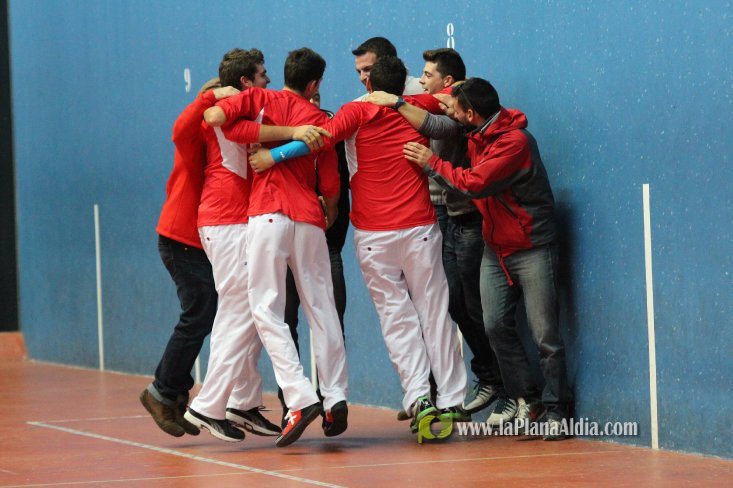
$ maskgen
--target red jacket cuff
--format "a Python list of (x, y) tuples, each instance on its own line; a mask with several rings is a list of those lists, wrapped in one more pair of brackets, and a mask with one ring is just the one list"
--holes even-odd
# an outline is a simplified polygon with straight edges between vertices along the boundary
[(205, 100), (210, 103), (212, 107), (217, 101), (216, 97), (214, 93), (214, 90), (209, 90), (207, 91), (201, 95), (202, 99)]
[(436, 169), (438, 169), (436, 167), (441, 160), (436, 154), (433, 154), (430, 158), (428, 162), (428, 164), (431, 168)]

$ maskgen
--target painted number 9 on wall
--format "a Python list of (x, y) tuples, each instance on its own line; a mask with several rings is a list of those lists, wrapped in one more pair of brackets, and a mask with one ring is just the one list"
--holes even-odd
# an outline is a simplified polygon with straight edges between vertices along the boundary
[(186, 93), (189, 93), (191, 89), (191, 72), (189, 68), (185, 68), (183, 72), (183, 76), (185, 84), (185, 89)]

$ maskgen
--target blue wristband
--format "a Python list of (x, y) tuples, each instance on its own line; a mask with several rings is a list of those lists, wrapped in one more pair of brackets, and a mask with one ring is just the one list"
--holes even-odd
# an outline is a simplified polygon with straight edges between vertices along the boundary
[(275, 163), (279, 163), (285, 160), (300, 156), (303, 156), (310, 153), (310, 150), (304, 142), (300, 141), (292, 141), (269, 151)]

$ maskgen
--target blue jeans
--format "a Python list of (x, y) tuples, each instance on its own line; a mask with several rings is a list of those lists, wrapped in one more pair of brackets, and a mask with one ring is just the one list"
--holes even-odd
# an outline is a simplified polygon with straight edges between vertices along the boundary
[(175, 283), (181, 307), (181, 314), (155, 372), (153, 387), (165, 399), (175, 402), (188, 398), (188, 393), (194, 383), (191, 371), (207, 335), (211, 332), (217, 306), (217, 297), (211, 265), (204, 251), (159, 235), (158, 249), (161, 259)]
[(502, 382), (497, 361), (484, 327), (480, 291), (480, 268), (485, 244), (482, 235), (482, 217), (477, 211), (458, 216), (448, 216), (445, 205), (435, 205), (443, 238), (442, 258), (449, 289), (449, 312), (452, 319), (457, 324), (473, 355), (471, 362), (471, 370), (480, 382), (501, 388)]
[(515, 316), (517, 305), (523, 298), (530, 332), (539, 352), (539, 362), (541, 371), (546, 383), (541, 395), (541, 399), (549, 411), (564, 417), (568, 415), (568, 409), (572, 396), (567, 383), (565, 351), (559, 329), (556, 287), (557, 271), (557, 251), (555, 245), (547, 245), (517, 252), (505, 258), (504, 265), (514, 284), (510, 285), (496, 253), (487, 246), (484, 252), (481, 267), (481, 293), (486, 331), (496, 354), (507, 395), (512, 398), (524, 397), (527, 401), (540, 399), (540, 393), (532, 377), (527, 356), (517, 331)]

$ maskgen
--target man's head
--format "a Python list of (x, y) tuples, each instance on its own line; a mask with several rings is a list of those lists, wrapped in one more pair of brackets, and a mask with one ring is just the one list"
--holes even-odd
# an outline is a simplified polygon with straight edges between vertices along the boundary
[(440, 48), (442, 49), (428, 50), (423, 53), (423, 57), (426, 63), (423, 72), (422, 76), (419, 81), (425, 91), (430, 94), (436, 93), (447, 87), (465, 79), (466, 71), (465, 65), (459, 53), (453, 49), (449, 48)]
[(199, 95), (213, 89), (219, 88), (222, 86), (218, 77), (209, 80), (202, 86), (198, 93)]
[(407, 71), (403, 62), (395, 56), (388, 55), (380, 57), (371, 68), (371, 73), (367, 83), (367, 89), (370, 91), (382, 91), (399, 96), (403, 93)]
[(225, 54), (219, 66), (219, 76), (222, 86), (230, 86), (242, 90), (254, 86), (264, 88), (269, 84), (270, 80), (266, 73), (264, 66), (264, 55), (260, 50), (256, 49), (246, 50), (235, 48)]
[(463, 83), (453, 87), (452, 91), (453, 105), (455, 111), (454, 115), (457, 120), (464, 124), (476, 127), (480, 126), (488, 119), (498, 112), (501, 108), (498, 94), (494, 87), (486, 80), (479, 78), (470, 78)]
[(361, 82), (366, 86), (372, 67), (377, 60), (383, 56), (397, 56), (396, 48), (389, 40), (383, 37), (373, 37), (363, 42), (359, 47), (351, 51), (355, 58), (355, 66)]
[(285, 62), (284, 71), (284, 78), (285, 86), (297, 92), (308, 99), (318, 92), (321, 80), (326, 67), (326, 62), (317, 52), (305, 47), (290, 52)]

